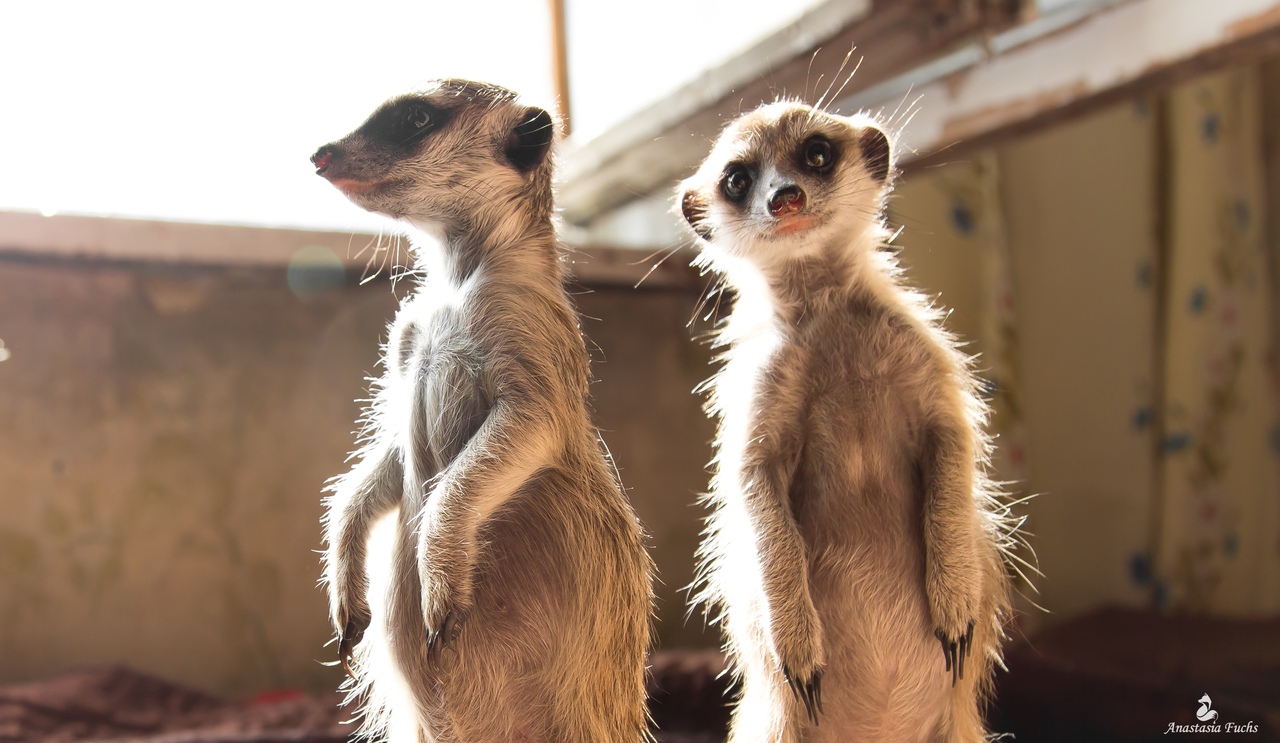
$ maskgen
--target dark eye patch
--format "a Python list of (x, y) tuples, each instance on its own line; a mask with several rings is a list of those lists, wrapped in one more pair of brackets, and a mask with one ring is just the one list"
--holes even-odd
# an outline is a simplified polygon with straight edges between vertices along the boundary
[(805, 170), (821, 175), (826, 175), (830, 173), (839, 158), (839, 150), (837, 144), (821, 134), (814, 134), (803, 141), (795, 154), (797, 165)]
[(440, 129), (448, 121), (449, 111), (436, 106), (421, 98), (406, 98), (387, 105), (371, 116), (359, 130), (367, 139), (396, 148), (404, 148), (416, 142), (432, 132)]
[(865, 165), (872, 178), (878, 182), (885, 182), (888, 178), (891, 162), (891, 147), (886, 134), (874, 126), (868, 126), (859, 137), (859, 145)]
[(751, 170), (745, 165), (741, 163), (731, 163), (726, 169), (721, 178), (720, 189), (725, 198), (731, 202), (737, 204), (744, 201), (754, 182)]

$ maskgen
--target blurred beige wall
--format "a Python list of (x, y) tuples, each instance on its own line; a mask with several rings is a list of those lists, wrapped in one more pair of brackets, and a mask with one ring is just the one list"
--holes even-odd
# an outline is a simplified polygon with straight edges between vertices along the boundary
[[(11, 355), (0, 368), (0, 683), (42, 678), (76, 667), (123, 663), (200, 687), (236, 694), (280, 687), (327, 688), (337, 685), (338, 673), (319, 664), (332, 658), (323, 592), (317, 587), (321, 485), (343, 469), (367, 375), (376, 372), (377, 346), (397, 303), (388, 282), (331, 290), (301, 301), (288, 290), (283, 272), (0, 261), (0, 337)], [(650, 533), (663, 581), (659, 586), (660, 639), (667, 644), (710, 643), (699, 620), (686, 624), (680, 587), (689, 582), (700, 512), (691, 505), (704, 484), (712, 430), (690, 389), (707, 374), (708, 351), (690, 342), (685, 326), (697, 296), (685, 292), (599, 290), (578, 297), (593, 345), (595, 409), (633, 500)]]

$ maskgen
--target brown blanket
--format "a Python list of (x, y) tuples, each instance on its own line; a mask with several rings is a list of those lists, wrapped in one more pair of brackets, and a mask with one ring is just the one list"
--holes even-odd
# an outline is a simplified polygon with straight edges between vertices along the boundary
[(244, 701), (229, 701), (122, 668), (74, 673), (50, 681), (0, 688), (0, 741), (7, 743), (21, 741), (128, 741), (132, 743), (343, 743), (356, 726), (342, 723), (352, 715), (339, 707), (339, 694), (311, 695), (284, 692)]
[[(123, 668), (74, 673), (49, 681), (0, 688), (0, 743), (85, 741), (127, 743), (342, 743), (352, 736), (357, 726), (346, 722), (355, 712), (341, 707), (342, 695), (336, 693), (313, 695), (291, 692), (264, 694), (249, 700), (231, 701)], [(723, 741), (728, 718), (724, 685), (717, 677), (722, 668), (722, 657), (714, 651), (676, 651), (659, 653), (651, 659), (652, 716), (661, 729), (656, 738), (662, 743), (715, 743)]]

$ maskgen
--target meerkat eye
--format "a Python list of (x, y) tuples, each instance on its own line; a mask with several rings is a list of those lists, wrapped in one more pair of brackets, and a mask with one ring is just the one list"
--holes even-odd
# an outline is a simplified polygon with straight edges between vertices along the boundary
[(829, 169), (834, 162), (834, 158), (830, 142), (823, 136), (815, 136), (807, 140), (803, 148), (804, 163), (809, 168), (819, 172), (824, 172)]
[(742, 202), (752, 185), (752, 176), (745, 166), (738, 164), (732, 166), (726, 171), (722, 183), (722, 191), (727, 199), (735, 203)]
[(432, 119), (430, 111), (420, 106), (410, 106), (406, 113), (405, 120), (405, 124), (412, 129), (422, 129), (431, 124)]

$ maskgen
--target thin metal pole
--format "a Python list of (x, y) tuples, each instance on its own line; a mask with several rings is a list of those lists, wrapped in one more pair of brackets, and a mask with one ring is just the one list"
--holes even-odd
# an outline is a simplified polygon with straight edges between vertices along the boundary
[(564, 0), (549, 0), (550, 16), (552, 39), (553, 69), (555, 89), (557, 96), (557, 113), (561, 124), (562, 134), (567, 136), (571, 131), (571, 114), (568, 64), (567, 59), (567, 51)]

